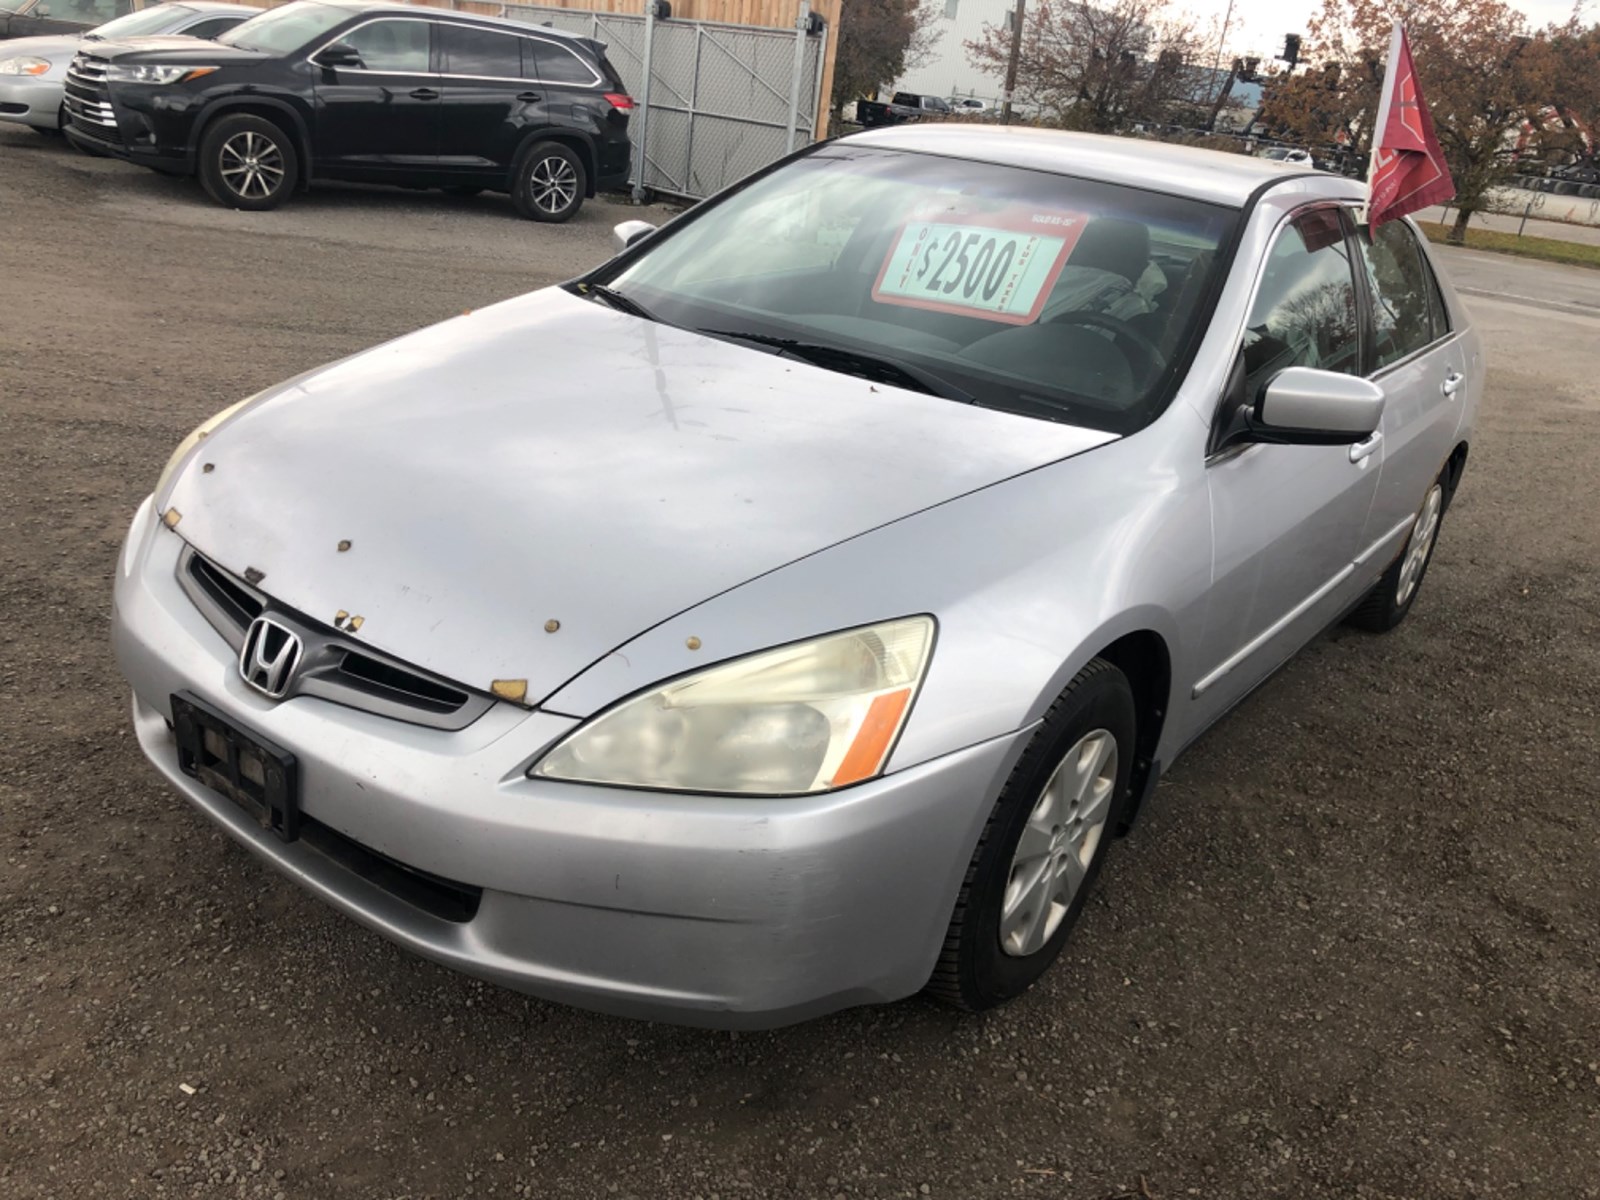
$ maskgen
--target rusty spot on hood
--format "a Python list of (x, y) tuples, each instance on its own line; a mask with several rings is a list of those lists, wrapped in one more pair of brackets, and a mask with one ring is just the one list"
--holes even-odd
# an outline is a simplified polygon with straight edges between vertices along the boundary
[(527, 692), (527, 679), (517, 679), (515, 680), (496, 680), (492, 682), (490, 691), (497, 697), (517, 703), (524, 703)]
[(265, 572), (253, 567), (247, 567), (244, 572), (245, 580), (251, 584), (258, 584), (265, 576)]
[(689, 636), (686, 640), (686, 646), (689, 650), (694, 651), (700, 649), (702, 645), (701, 639), (696, 636)]
[(560, 627), (560, 621), (552, 618), (545, 623), (544, 630), (548, 633), (554, 633), (558, 631)]
[(182, 513), (174, 508), (170, 508), (162, 514), (163, 524), (171, 530), (177, 527), (182, 518)]
[(215, 467), (213, 463), (208, 462), (203, 464), (202, 469), (202, 473), (210, 473), (214, 471)]
[(338, 552), (346, 552), (350, 550), (352, 544), (350, 540), (346, 539), (343, 539), (338, 542), (337, 547)]

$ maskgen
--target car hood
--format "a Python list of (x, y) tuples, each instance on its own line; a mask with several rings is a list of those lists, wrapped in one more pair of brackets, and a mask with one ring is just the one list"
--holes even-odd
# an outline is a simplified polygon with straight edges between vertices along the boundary
[(25, 57), (37, 57), (50, 60), (54, 70), (57, 59), (69, 60), (83, 44), (82, 34), (57, 34), (15, 39), (0, 41), (0, 58)]
[(258, 62), (270, 57), (263, 52), (232, 47), (207, 39), (175, 34), (102, 40), (89, 38), (78, 47), (84, 52), (106, 59), (144, 63), (175, 62), (211, 65), (238, 65)]
[(374, 647), (482, 691), (499, 681), (526, 681), (526, 701), (534, 703), (626, 640), (715, 594), (887, 522), (1114, 439), (1111, 434), (972, 407), (847, 376), (618, 312), (549, 288), (415, 333), (283, 384), (257, 397), (204, 439), (181, 469), (165, 505), (179, 533), (201, 552), (317, 622), (349, 626)]

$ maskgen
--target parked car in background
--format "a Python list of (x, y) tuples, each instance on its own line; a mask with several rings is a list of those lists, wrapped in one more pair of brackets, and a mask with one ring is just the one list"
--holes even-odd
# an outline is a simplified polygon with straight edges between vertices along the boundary
[(208, 0), (186, 0), (180, 3), (159, 4), (121, 16), (84, 34), (60, 34), (11, 40), (0, 47), (0, 121), (19, 123), (47, 132), (59, 132), (68, 122), (63, 90), (67, 71), (74, 56), (84, 44), (133, 37), (178, 34), (210, 40), (259, 12), (260, 8)]
[(856, 121), (866, 128), (894, 125), (951, 115), (950, 103), (940, 97), (897, 91), (889, 103), (859, 99), (856, 105)]
[(520, 214), (539, 221), (564, 222), (598, 189), (622, 185), (630, 172), (628, 120), (634, 105), (599, 41), (557, 30), (445, 10), (340, 0), (297, 0), (239, 25), (212, 43), (181, 37), (95, 43), (78, 54), (67, 76), (68, 137), (86, 148), (174, 174), (196, 175), (218, 204), (248, 210), (272, 209), (314, 180), (348, 180), (470, 193), (488, 189), (509, 192)]
[(128, 13), (155, 6), (161, 0), (0, 0), (0, 40), (65, 33), (81, 33)]
[(1306, 166), (1314, 165), (1312, 155), (1304, 149), (1285, 147), (1270, 147), (1260, 152), (1260, 157), (1272, 161), (1281, 162), (1289, 165)]
[(976, 1010), (1021, 994), (1059, 955), (1111, 843), (1183, 750), (1331, 621), (1390, 631), (1413, 607), (1464, 464), (1487, 369), (1479, 336), (1412, 223), (1360, 224), (1363, 184), (1254, 158), (1121, 138), (949, 123), (867, 133), (814, 145), (653, 229), (639, 221), (617, 227), (620, 255), (577, 280), (469, 313), (240, 400), (180, 443), (135, 516), (114, 577), (113, 637), (140, 745), (158, 771), (210, 820), (303, 887), (414, 952), (518, 989), (632, 1016), (723, 1026), (767, 1026), (920, 990)]
[(972, 97), (951, 97), (948, 102), (952, 112), (957, 115), (983, 115), (991, 111), (991, 105), (987, 101)]

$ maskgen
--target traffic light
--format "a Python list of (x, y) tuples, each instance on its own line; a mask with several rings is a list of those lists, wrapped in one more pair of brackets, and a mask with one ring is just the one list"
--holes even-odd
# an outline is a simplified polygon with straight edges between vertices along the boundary
[(1301, 35), (1291, 33), (1284, 36), (1284, 53), (1279, 57), (1293, 68), (1298, 62), (1301, 45)]

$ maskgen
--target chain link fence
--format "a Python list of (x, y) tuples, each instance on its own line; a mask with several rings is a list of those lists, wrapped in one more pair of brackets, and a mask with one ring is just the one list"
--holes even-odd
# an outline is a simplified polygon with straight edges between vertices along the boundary
[(641, 15), (475, 0), (424, 0), (450, 7), (583, 34), (607, 45), (607, 54), (638, 106), (629, 127), (634, 149), (633, 187), (637, 196), (648, 190), (697, 199), (714, 193), (814, 139), (829, 31), (824, 23), (810, 19), (809, 6), (796, 3), (796, 25), (788, 29), (655, 17), (653, 4)]

